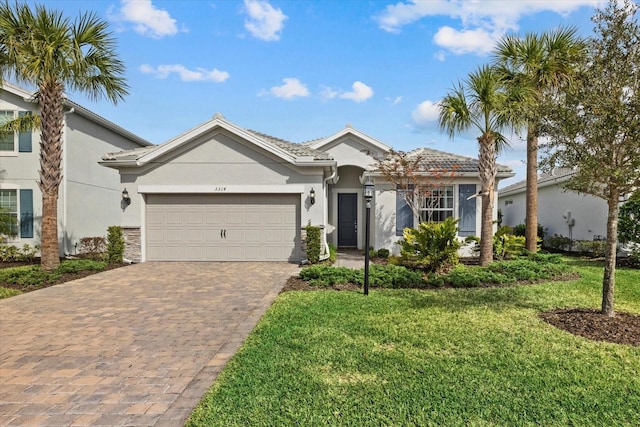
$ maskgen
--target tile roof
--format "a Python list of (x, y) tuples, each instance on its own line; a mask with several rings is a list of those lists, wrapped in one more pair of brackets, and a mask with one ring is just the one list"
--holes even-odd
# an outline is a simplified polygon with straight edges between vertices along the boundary
[[(428, 168), (451, 170), (455, 169), (455, 172), (460, 173), (478, 173), (479, 159), (433, 149), (429, 148), (418, 148), (406, 153), (410, 156), (422, 156), (425, 160)], [(497, 173), (508, 173), (513, 172), (511, 168), (507, 166), (498, 164), (497, 169)]]
[(333, 157), (327, 153), (311, 148), (304, 144), (299, 144), (288, 141), (249, 129), (244, 129), (248, 132), (268, 143), (284, 150), (296, 157), (311, 157), (315, 160), (333, 160)]

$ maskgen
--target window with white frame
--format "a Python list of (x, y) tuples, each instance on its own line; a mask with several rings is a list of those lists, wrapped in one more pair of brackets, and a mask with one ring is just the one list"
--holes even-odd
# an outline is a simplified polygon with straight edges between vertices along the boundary
[(446, 218), (454, 216), (454, 189), (453, 185), (435, 189), (428, 195), (424, 198), (424, 202), (420, 213), (422, 222), (443, 222)]
[(13, 189), (0, 189), (0, 221), (2, 221), (2, 231), (10, 235), (14, 236), (18, 234), (18, 203), (17, 190)]
[[(17, 152), (17, 132), (0, 132), (0, 153), (12, 153)], [(0, 110), (0, 124), (3, 124), (16, 118), (16, 111)]]

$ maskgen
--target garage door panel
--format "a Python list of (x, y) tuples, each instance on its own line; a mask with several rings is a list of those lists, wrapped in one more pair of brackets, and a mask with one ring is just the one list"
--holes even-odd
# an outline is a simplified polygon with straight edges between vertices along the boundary
[(147, 195), (146, 232), (146, 259), (151, 260), (207, 260), (252, 261), (256, 260), (281, 261), (299, 261), (299, 245), (300, 235), (299, 212), (300, 196), (296, 194), (242, 195), (194, 195)]

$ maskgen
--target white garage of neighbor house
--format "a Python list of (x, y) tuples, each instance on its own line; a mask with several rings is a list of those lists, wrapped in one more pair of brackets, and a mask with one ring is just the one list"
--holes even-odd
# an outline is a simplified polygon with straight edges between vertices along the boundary
[[(404, 227), (414, 226), (417, 222), (401, 197), (397, 195), (394, 186), (384, 181), (373, 168), (376, 159), (388, 154), (391, 147), (349, 126), (331, 136), (301, 144), (293, 143), (240, 127), (217, 114), (212, 119), (160, 145), (106, 154), (100, 164), (119, 170), (122, 189), (127, 191), (129, 200), (123, 203), (121, 222), (127, 240), (125, 257), (134, 261), (277, 261), (301, 262), (306, 256), (303, 252), (304, 228), (309, 224), (323, 227), (323, 245), (331, 243), (339, 247), (364, 248), (365, 203), (363, 197), (363, 184), (369, 177), (376, 187), (371, 210), (371, 244), (375, 249), (387, 248), (393, 251)], [(439, 216), (460, 218), (461, 236), (479, 234), (481, 213), (480, 198), (471, 197), (480, 189), (476, 159), (423, 148), (418, 151), (439, 166), (455, 165), (456, 172), (439, 194)], [(500, 165), (498, 179), (513, 176), (510, 169)]]

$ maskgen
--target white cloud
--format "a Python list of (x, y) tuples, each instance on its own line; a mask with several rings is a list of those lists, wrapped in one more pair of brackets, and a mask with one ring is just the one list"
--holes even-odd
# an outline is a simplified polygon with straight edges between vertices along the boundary
[(115, 18), (132, 23), (135, 31), (144, 36), (158, 39), (167, 36), (175, 35), (178, 31), (175, 19), (171, 18), (170, 14), (166, 10), (158, 9), (153, 5), (151, 0), (121, 0), (120, 14)]
[(401, 103), (403, 98), (401, 97), (403, 96), (398, 96), (394, 98), (386, 97), (388, 98), (384, 98), (391, 103), (393, 105), (397, 105)]
[(248, 18), (245, 22), (245, 28), (255, 37), (267, 41), (275, 41), (279, 40), (281, 32), (284, 26), (284, 21), (289, 18), (279, 9), (275, 9), (268, 1), (254, 0), (244, 0), (246, 11)]
[(446, 55), (444, 51), (438, 51), (434, 56), (437, 60), (442, 62), (445, 61), (446, 57)]
[(418, 105), (413, 111), (411, 115), (413, 121), (416, 126), (423, 127), (429, 125), (438, 120), (439, 116), (439, 102), (435, 102), (427, 100)]
[(374, 93), (373, 89), (360, 81), (357, 81), (353, 83), (351, 92), (345, 92), (339, 95), (340, 98), (352, 100), (356, 102), (362, 102), (372, 97)]
[(168, 78), (170, 74), (177, 74), (181, 80), (185, 82), (204, 81), (210, 81), (218, 83), (226, 81), (230, 77), (229, 72), (221, 71), (216, 68), (209, 70), (199, 67), (194, 70), (190, 70), (180, 64), (164, 65), (160, 65), (156, 67), (147, 64), (143, 64), (138, 68), (142, 73), (149, 74), (154, 74), (157, 78), (162, 79)]
[[(297, 97), (305, 97), (309, 95), (309, 92), (306, 86), (296, 78), (284, 78), (283, 80), (284, 84), (280, 86), (275, 86), (270, 89), (269, 93), (279, 98), (288, 99), (293, 99)], [(259, 95), (265, 94), (264, 92)]]
[(500, 35), (487, 33), (484, 29), (466, 30), (459, 31), (447, 26), (440, 28), (434, 36), (434, 42), (438, 45), (456, 54), (476, 53), (477, 54), (486, 54), (492, 51), (496, 41), (500, 38)]
[(327, 100), (336, 98), (339, 94), (336, 90), (332, 88), (327, 86), (323, 86), (321, 91), (320, 94), (323, 99)]
[[(427, 17), (442, 16), (460, 20), (461, 28), (456, 30), (448, 27), (441, 27), (433, 41), (438, 45), (458, 54), (472, 52), (483, 54), (493, 46), (493, 42), (509, 31), (517, 31), (519, 27), (518, 22), (523, 16), (530, 15), (546, 11), (555, 13), (565, 16), (583, 6), (600, 7), (608, 2), (604, 0), (557, 0), (553, 1), (525, 0), (511, 1), (507, 3), (503, 0), (486, 0), (480, 1), (458, 0), (410, 0), (387, 6), (380, 14), (375, 17), (380, 28), (388, 32), (397, 33), (403, 26), (411, 24)], [(474, 45), (472, 37), (479, 36), (484, 43), (488, 43), (489, 47), (476, 48), (479, 42)], [(455, 37), (462, 37), (460, 41), (456, 42)]]

